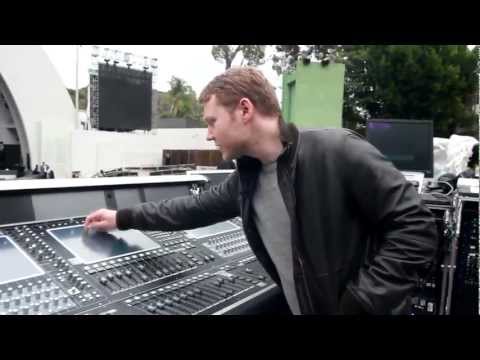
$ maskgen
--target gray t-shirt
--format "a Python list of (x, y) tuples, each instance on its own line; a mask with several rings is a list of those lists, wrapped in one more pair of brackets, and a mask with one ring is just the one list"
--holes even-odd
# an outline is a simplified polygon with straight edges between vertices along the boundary
[(260, 235), (280, 277), (281, 283), (286, 299), (293, 314), (297, 315), (301, 314), (295, 288), (293, 276), (293, 267), (291, 241), (291, 227), (289, 215), (278, 185), (277, 168), (277, 163), (273, 162), (268, 164), (264, 164), (260, 173), (256, 190), (253, 199), (254, 215), (254, 219)]

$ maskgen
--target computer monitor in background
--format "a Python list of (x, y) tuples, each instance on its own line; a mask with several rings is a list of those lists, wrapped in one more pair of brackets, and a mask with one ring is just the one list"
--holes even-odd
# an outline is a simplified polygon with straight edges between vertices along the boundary
[(373, 119), (367, 121), (367, 140), (385, 155), (400, 171), (419, 172), (424, 173), (427, 178), (433, 177), (433, 122), (430, 120), (411, 120)]

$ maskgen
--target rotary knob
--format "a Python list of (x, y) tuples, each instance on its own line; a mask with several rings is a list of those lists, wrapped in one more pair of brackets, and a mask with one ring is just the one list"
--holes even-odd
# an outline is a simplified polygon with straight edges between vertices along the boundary
[(36, 244), (33, 244), (29, 246), (29, 250), (32, 255), (35, 255), (36, 254), (37, 246)]
[(164, 301), (165, 304), (171, 306), (173, 303), (171, 299), (167, 298), (165, 298)]
[(22, 284), (20, 284), (18, 285), (16, 290), (18, 295), (21, 296), (23, 293), (24, 288)]
[(200, 289), (195, 287), (195, 288), (192, 289), (194, 292), (195, 293), (199, 295), (203, 293), (204, 292)]
[(68, 270), (67, 272), (67, 276), (68, 280), (73, 280), (73, 277), (74, 275), (72, 270)]
[(157, 303), (156, 301), (156, 306), (158, 309), (162, 309), (166, 306), (165, 305), (163, 302), (159, 301)]

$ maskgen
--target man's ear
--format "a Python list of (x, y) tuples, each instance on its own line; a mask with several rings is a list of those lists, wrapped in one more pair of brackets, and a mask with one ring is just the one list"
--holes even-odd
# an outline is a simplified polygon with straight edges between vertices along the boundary
[(253, 113), (254, 107), (251, 101), (247, 98), (244, 98), (240, 99), (239, 105), (242, 117), (244, 117), (246, 120), (251, 118), (251, 117)]

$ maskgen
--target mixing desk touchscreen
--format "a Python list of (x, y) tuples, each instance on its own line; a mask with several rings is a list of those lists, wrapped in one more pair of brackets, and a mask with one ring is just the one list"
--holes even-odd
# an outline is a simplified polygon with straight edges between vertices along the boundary
[(9, 282), (33, 277), (44, 274), (44, 271), (20, 248), (7, 236), (0, 236), (0, 262), (2, 269), (0, 273), (0, 284)]
[(81, 225), (76, 225), (48, 230), (46, 231), (75, 256), (76, 262), (80, 262), (86, 264), (101, 260), (109, 260), (125, 254), (133, 254), (144, 250), (148, 250), (158, 248), (158, 244), (138, 230), (114, 231), (108, 232), (88, 231)]

